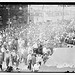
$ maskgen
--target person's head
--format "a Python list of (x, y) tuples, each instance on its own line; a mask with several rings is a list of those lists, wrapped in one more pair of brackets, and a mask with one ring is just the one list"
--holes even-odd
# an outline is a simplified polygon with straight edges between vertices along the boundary
[(5, 50), (7, 50), (7, 46), (5, 44), (4, 46)]
[(38, 54), (38, 56), (41, 56), (41, 54)]
[(15, 38), (15, 40), (18, 40), (18, 38)]
[(14, 48), (13, 51), (14, 52), (15, 52)]
[(37, 65), (39, 65), (39, 62), (36, 62)]
[(33, 54), (31, 55), (36, 57), (36, 54)]
[(45, 53), (45, 56), (47, 56), (47, 53)]
[(36, 54), (36, 57), (38, 57), (38, 54)]
[(34, 54), (31, 55), (34, 56)]
[(6, 50), (6, 53), (9, 53), (9, 50)]
[(36, 57), (36, 54), (33, 55)]
[(0, 46), (2, 46), (2, 41), (0, 41)]

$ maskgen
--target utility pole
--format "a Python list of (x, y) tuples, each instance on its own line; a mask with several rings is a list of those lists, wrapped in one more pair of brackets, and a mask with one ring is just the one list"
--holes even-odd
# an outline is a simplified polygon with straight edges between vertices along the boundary
[(63, 9), (62, 16), (62, 20), (64, 20), (64, 6), (63, 4)]
[(28, 24), (30, 24), (30, 5), (28, 5)]
[(44, 21), (44, 5), (42, 6), (43, 18), (43, 23)]
[(63, 5), (63, 9), (62, 20), (64, 20), (64, 12), (66, 5)]
[(8, 12), (8, 26), (10, 29), (11, 24), (10, 17), (10, 6), (9, 5), (7, 6)]

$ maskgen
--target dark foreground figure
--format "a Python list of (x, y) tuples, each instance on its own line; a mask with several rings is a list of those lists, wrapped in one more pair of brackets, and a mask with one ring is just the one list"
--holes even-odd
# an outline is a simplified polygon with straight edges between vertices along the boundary
[(13, 72), (13, 67), (12, 66), (8, 66), (6, 70), (4, 71), (7, 72)]

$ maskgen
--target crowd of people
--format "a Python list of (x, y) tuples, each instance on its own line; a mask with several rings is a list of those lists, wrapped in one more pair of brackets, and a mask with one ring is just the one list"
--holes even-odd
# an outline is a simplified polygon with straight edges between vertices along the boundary
[(47, 62), (48, 56), (50, 56), (53, 52), (53, 50), (49, 48), (47, 48), (43, 45), (40, 43), (39, 44), (36, 42), (31, 46), (28, 41), (27, 46), (25, 46), (25, 40), (20, 37), (21, 38), (12, 38), (12, 37), (8, 40), (7, 41), (7, 36), (5, 34), (1, 33), (0, 34), (0, 70), (4, 72), (12, 72), (16, 70), (17, 71), (21, 70), (19, 67), (20, 64), (23, 63), (26, 65), (27, 65), (27, 69), (34, 72), (38, 72), (42, 64), (45, 64), (46, 60)]
[(75, 33), (71, 33), (70, 35), (69, 33), (65, 39), (65, 41), (68, 45), (69, 44), (75, 45)]
[[(53, 48), (49, 47), (51, 46), (47, 47), (45, 41), (43, 42), (40, 40), (39, 39), (37, 43), (37, 41), (32, 43), (32, 42), (27, 41), (29, 40), (24, 39), (24, 37), (22, 38), (21, 36), (17, 37), (14, 35), (13, 37), (10, 33), (10, 35), (6, 32), (0, 32), (0, 70), (4, 72), (6, 71), (7, 72), (22, 71), (20, 67), (18, 66), (23, 63), (25, 63), (23, 64), (27, 66), (23, 66), (27, 68), (27, 70), (35, 72), (38, 72), (41, 66), (41, 65), (45, 64), (47, 60), (49, 57), (50, 56), (52, 55), (54, 51), (53, 52)], [(74, 32), (72, 33), (65, 35), (67, 36), (62, 36), (60, 40), (63, 44), (63, 39), (65, 43), (66, 43), (70, 42), (71, 44), (75, 44), (75, 40), (74, 36), (75, 38), (75, 34)], [(70, 40), (71, 38), (71, 41)]]

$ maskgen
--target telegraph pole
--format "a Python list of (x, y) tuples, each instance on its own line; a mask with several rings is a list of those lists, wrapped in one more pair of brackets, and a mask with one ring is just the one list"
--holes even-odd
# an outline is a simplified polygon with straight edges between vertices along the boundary
[(44, 5), (42, 6), (43, 18), (43, 23), (44, 21)]
[(9, 4), (6, 8), (8, 11), (8, 22), (7, 22), (9, 29), (11, 25), (10, 18), (10, 8)]
[(10, 6), (8, 6), (8, 21), (9, 27), (10, 29), (10, 23), (11, 25), (10, 20)]
[(30, 19), (30, 5), (28, 5), (28, 24), (30, 24), (30, 21), (29, 23)]
[(63, 4), (63, 9), (62, 20), (64, 20), (64, 6)]
[(63, 9), (62, 20), (64, 20), (64, 10), (66, 6), (67, 5), (63, 5)]

